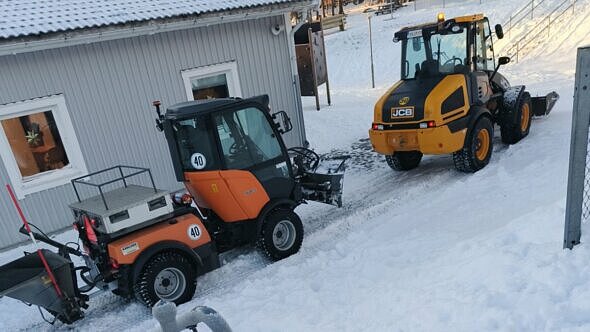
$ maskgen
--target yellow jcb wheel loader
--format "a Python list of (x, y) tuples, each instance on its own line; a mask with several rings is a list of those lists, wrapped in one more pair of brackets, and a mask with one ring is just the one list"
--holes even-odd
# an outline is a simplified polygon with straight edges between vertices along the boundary
[[(498, 71), (499, 67), (510, 62), (508, 57), (495, 58), (491, 31), (488, 18), (481, 14), (458, 17), (446, 20), (441, 12), (437, 18), (437, 22), (404, 28), (394, 34), (394, 42), (401, 42), (401, 80), (394, 84), (377, 102), (374, 109), (374, 119), (369, 135), (374, 150), (384, 155), (389, 166), (398, 171), (410, 170), (418, 166), (424, 154), (453, 154), (454, 165), (461, 172), (476, 172), (488, 164), (493, 151), (494, 124), (498, 124), (501, 130), (501, 140), (507, 144), (514, 144), (528, 135), (532, 116), (547, 115), (559, 97), (555, 91), (541, 97), (531, 97), (524, 85), (512, 86)], [(504, 38), (501, 25), (495, 25), (495, 31), (498, 38)]]

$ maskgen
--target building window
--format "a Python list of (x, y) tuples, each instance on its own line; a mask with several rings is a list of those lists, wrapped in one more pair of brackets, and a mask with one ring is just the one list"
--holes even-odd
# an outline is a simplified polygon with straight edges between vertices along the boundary
[(210, 99), (215, 98), (241, 97), (241, 93), (237, 71), (237, 66), (236, 62), (226, 63), (186, 70), (181, 72), (185, 86), (188, 100)]
[(86, 173), (86, 167), (68, 113), (63, 95), (54, 96), (0, 106), (0, 155), (9, 175), (16, 193), (21, 198), (28, 194), (51, 188), (68, 183), (72, 178)]

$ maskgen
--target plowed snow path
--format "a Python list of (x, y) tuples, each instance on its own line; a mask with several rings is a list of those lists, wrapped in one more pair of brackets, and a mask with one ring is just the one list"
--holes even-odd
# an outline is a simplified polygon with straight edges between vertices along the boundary
[[(533, 96), (556, 89), (562, 96), (550, 117), (534, 120), (529, 138), (511, 147), (500, 144), (497, 131), (492, 159), (486, 168), (475, 174), (456, 173), (449, 156), (425, 157), (419, 168), (406, 173), (395, 173), (388, 168), (382, 157), (371, 151), (366, 138), (371, 121), (374, 102), (399, 76), (399, 44), (390, 43), (393, 31), (401, 26), (434, 19), (438, 9), (416, 11), (407, 8), (397, 12), (393, 21), (387, 15), (373, 18), (377, 89), (370, 89), (366, 18), (358, 14), (349, 15), (347, 32), (329, 34), (326, 41), (334, 105), (315, 112), (312, 99), (304, 98), (306, 127), (310, 144), (323, 153), (350, 153), (353, 157), (345, 178), (343, 209), (316, 204), (298, 207), (305, 226), (306, 236), (300, 253), (273, 264), (252, 247), (235, 250), (223, 256), (224, 266), (198, 279), (196, 299), (178, 308), (183, 313), (198, 305), (208, 305), (219, 311), (236, 331), (377, 331), (568, 330), (589, 328), (590, 288), (587, 263), (590, 251), (582, 246), (574, 252), (562, 252), (561, 243), (573, 89), (574, 45), (569, 42), (557, 66), (552, 55), (509, 65), (502, 70), (512, 83), (526, 83)], [(104, 293), (92, 300), (86, 318), (70, 327), (76, 330), (145, 330), (155, 326), (149, 310), (136, 303), (128, 303), (113, 295)], [(51, 328), (40, 320), (37, 310), (3, 297), (0, 301), (0, 330), (43, 330)], [(521, 3), (502, 0), (481, 5), (473, 4), (447, 8), (447, 16), (484, 11), (500, 23)], [(0, 253), (0, 264), (14, 259), (30, 246)], [(58, 235), (59, 241), (74, 240), (73, 231)], [(589, 41), (580, 33), (576, 42)], [(56, 329), (69, 329), (58, 323)]]

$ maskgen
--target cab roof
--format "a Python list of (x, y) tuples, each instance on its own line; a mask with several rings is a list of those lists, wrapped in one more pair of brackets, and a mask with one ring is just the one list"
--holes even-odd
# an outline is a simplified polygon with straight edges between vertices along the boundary
[(244, 104), (258, 103), (267, 108), (269, 103), (269, 99), (268, 95), (262, 95), (245, 99), (239, 98), (225, 98), (211, 99), (188, 101), (175, 104), (167, 108), (165, 115), (166, 119), (179, 119), (188, 117), (193, 115), (211, 113), (217, 111), (228, 109)]

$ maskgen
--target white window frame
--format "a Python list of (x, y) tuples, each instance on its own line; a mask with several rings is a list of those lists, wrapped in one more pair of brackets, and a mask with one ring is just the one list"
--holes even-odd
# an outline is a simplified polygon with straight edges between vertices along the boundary
[(239, 79), (237, 65), (235, 61), (201, 67), (180, 71), (184, 82), (187, 99), (190, 101), (194, 100), (193, 95), (191, 80), (213, 76), (221, 74), (226, 74), (227, 83), (229, 95), (232, 97), (242, 97), (241, 89)]
[(74, 178), (87, 174), (87, 168), (67, 109), (64, 95), (61, 94), (8, 104), (0, 105), (0, 120), (4, 120), (19, 117), (51, 110), (57, 126), (69, 163), (68, 165), (60, 169), (48, 171), (25, 177), (22, 176), (3, 127), (0, 124), (0, 157), (5, 167), (17, 197), (22, 200), (27, 195), (56, 187), (67, 184)]

